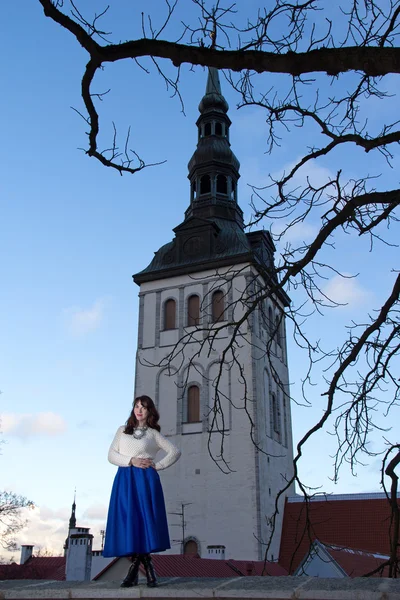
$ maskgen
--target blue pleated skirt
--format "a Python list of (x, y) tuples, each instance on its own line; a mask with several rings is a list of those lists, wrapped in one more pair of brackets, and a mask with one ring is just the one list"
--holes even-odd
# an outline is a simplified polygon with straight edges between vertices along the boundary
[(110, 557), (129, 556), (136, 553), (144, 554), (162, 551), (170, 548), (170, 543), (163, 492), (158, 472), (153, 468), (142, 469), (135, 467), (119, 467), (113, 483), (108, 514), (104, 549), (103, 556)]

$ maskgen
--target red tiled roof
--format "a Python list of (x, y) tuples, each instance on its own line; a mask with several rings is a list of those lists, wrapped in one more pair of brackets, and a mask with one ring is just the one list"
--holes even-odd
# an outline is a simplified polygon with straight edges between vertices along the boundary
[[(325, 549), (346, 573), (349, 577), (359, 577), (373, 571), (388, 559), (388, 556), (375, 554), (353, 549), (332, 547), (325, 545)], [(373, 576), (380, 577), (387, 577), (389, 571), (388, 567), (384, 567), (383, 573), (378, 572)]]
[[(153, 555), (153, 561), (156, 572), (159, 577), (227, 577), (229, 578), (249, 575), (254, 576), (261, 576), (264, 565), (264, 561), (247, 561), (199, 558), (198, 555)], [(275, 575), (273, 576), (287, 575), (287, 571), (275, 563), (267, 563), (266, 568), (265, 575)]]
[(282, 567), (278, 563), (268, 562), (265, 565), (265, 571), (264, 568), (264, 561), (253, 561), (227, 560), (228, 564), (232, 565), (238, 569), (243, 575), (254, 576), (285, 576), (289, 573)]
[(194, 555), (184, 556), (186, 555), (153, 555), (152, 557), (156, 573), (160, 577), (222, 577), (231, 578), (241, 576), (233, 570), (225, 560), (211, 559), (205, 559), (199, 558)]
[[(155, 570), (158, 577), (202, 577), (231, 578), (249, 575), (256, 576), (261, 576), (264, 565), (264, 561), (248, 561), (213, 559), (204, 559), (200, 558), (196, 555), (160, 555), (154, 554), (152, 557)], [(274, 576), (287, 575), (287, 571), (275, 563), (267, 563), (264, 575)], [(114, 564), (119, 559), (115, 559), (100, 572), (94, 579), (95, 581)], [(143, 571), (142, 565), (140, 570)]]
[(4, 565), (0, 565), (0, 581), (6, 580), (9, 579), (19, 579), (19, 577), (16, 577), (17, 572), (19, 572), (20, 566), (15, 563), (11, 563), (11, 564)]
[(61, 581), (65, 580), (65, 567), (66, 561), (65, 557), (32, 557), (26, 561), (22, 566), (15, 563), (8, 565), (0, 565), (0, 580), (15, 579), (52, 580)]
[(305, 531), (306, 515), (306, 504), (297, 498), (286, 500), (283, 523), (279, 562), (284, 568), (293, 573), (308, 551), (313, 540), (317, 539), (324, 543), (328, 543), (345, 548), (357, 548), (364, 551), (386, 555), (390, 553), (389, 539), (390, 517), (390, 507), (386, 498), (376, 494), (369, 497), (364, 494), (359, 496), (353, 495), (348, 500), (344, 495), (338, 498), (325, 496), (312, 500), (309, 504), (309, 519), (311, 523), (310, 532)]

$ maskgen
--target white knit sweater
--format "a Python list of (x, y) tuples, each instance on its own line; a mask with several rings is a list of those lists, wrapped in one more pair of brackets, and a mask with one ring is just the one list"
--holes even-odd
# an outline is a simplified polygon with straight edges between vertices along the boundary
[(180, 450), (159, 432), (152, 428), (148, 428), (145, 434), (141, 439), (137, 439), (132, 435), (124, 433), (125, 426), (118, 427), (118, 429), (109, 450), (108, 457), (109, 462), (120, 467), (128, 467), (132, 457), (137, 458), (149, 458), (154, 460), (159, 450), (164, 450), (167, 454), (159, 461), (155, 463), (155, 470), (161, 470), (167, 468), (176, 462), (179, 458), (181, 454)]

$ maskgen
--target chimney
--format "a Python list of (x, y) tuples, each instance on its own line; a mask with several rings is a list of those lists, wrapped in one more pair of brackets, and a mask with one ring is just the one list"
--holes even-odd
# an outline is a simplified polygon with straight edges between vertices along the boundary
[(207, 558), (212, 559), (226, 560), (225, 559), (225, 546), (223, 545), (208, 545), (207, 548)]
[(20, 565), (22, 565), (26, 563), (32, 556), (34, 545), (21, 545), (21, 552)]

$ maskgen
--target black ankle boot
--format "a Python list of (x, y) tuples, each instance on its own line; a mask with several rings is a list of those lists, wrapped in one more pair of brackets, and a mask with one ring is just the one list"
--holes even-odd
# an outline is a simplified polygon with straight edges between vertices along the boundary
[(154, 568), (150, 554), (146, 554), (141, 556), (142, 563), (145, 569), (147, 581), (147, 586), (150, 587), (156, 587), (157, 585), (157, 581), (155, 573)]
[(120, 587), (132, 587), (138, 585), (138, 576), (139, 568), (141, 560), (141, 555), (134, 555), (132, 558), (132, 563), (125, 578), (122, 583)]

